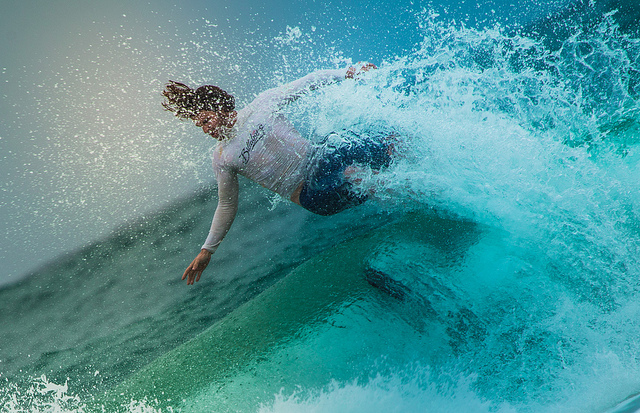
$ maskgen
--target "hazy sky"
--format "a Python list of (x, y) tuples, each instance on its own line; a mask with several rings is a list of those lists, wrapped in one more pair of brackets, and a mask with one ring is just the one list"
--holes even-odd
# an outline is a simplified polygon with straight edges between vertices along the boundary
[[(162, 110), (160, 91), (168, 78), (193, 84), (216, 83), (236, 95), (241, 106), (262, 90), (317, 69), (345, 65), (347, 61), (369, 60), (379, 64), (406, 53), (420, 43), (419, 14), (429, 2), (404, 0), (396, 2), (306, 1), (179, 1), (128, 2), (124, 0), (97, 2), (74, 0), (3, 0), (0, 6), (0, 117), (0, 219), (0, 284), (17, 279), (63, 253), (71, 251), (107, 235), (119, 225), (187, 195), (212, 179), (209, 151), (212, 145), (189, 123), (179, 122)], [(452, 18), (474, 20), (502, 14), (507, 23), (522, 18), (524, 9), (530, 18), (547, 13), (553, 1), (537, 6), (532, 2), (505, 3), (462, 1), (449, 10)]]

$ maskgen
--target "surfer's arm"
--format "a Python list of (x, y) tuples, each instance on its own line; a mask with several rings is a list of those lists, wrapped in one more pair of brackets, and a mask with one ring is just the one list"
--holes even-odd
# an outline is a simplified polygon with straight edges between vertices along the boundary
[(219, 200), (208, 236), (198, 255), (189, 266), (183, 275), (182, 279), (187, 279), (187, 284), (190, 285), (199, 280), (202, 273), (209, 263), (211, 256), (216, 250), (229, 230), (235, 218), (238, 207), (238, 196), (239, 188), (237, 175), (234, 171), (220, 170), (216, 174), (218, 182), (218, 190)]
[(323, 86), (336, 83), (347, 78), (354, 78), (355, 75), (372, 68), (376, 68), (375, 65), (366, 63), (358, 69), (354, 66), (347, 68), (319, 70), (294, 81), (273, 89), (263, 92), (256, 100), (262, 101), (269, 105), (281, 106), (292, 102), (304, 95)]
[(235, 218), (238, 207), (238, 201), (239, 187), (237, 174), (233, 171), (223, 169), (217, 172), (218, 190), (219, 200), (208, 236), (202, 248), (213, 254), (229, 230)]
[(322, 70), (311, 73), (301, 78), (273, 90), (277, 94), (275, 98), (286, 104), (294, 101), (305, 94), (317, 89), (323, 86), (338, 82), (346, 78), (346, 74), (345, 69), (335, 69), (331, 70)]

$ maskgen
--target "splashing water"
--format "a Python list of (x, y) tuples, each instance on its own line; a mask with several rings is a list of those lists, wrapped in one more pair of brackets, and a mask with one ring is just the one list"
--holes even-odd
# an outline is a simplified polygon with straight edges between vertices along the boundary
[(560, 50), (551, 52), (542, 43), (519, 35), (507, 35), (499, 28), (480, 31), (428, 22), (425, 27), (427, 34), (419, 51), (386, 65), (361, 85), (341, 85), (339, 94), (329, 90), (319, 106), (328, 108), (316, 118), (316, 129), (323, 131), (350, 124), (389, 125), (402, 133), (399, 161), (388, 173), (369, 176), (373, 184), (381, 186), (378, 196), (383, 202), (402, 204), (409, 198), (417, 205), (430, 205), (444, 211), (509, 231), (513, 236), (553, 245), (550, 261), (581, 265), (580, 276), (628, 282), (635, 278), (637, 247), (637, 197), (639, 186), (634, 177), (638, 164), (637, 134), (640, 109), (637, 98), (640, 43), (619, 33), (609, 15), (592, 33), (579, 32), (565, 41)]
[(9, 386), (0, 390), (0, 412), (49, 412), (53, 413), (74, 412), (83, 412), (82, 404), (77, 396), (72, 396), (68, 395), (68, 384), (60, 385), (48, 381), (44, 375), (39, 378), (34, 380), (30, 388), (23, 392), (18, 390), (16, 386)]
[[(638, 389), (637, 337), (639, 264), (638, 209), (638, 170), (640, 42), (619, 32), (611, 13), (591, 28), (577, 29), (554, 51), (541, 41), (497, 27), (481, 30), (437, 23), (433, 15), (424, 22), (425, 38), (417, 52), (388, 63), (359, 83), (339, 85), (311, 104), (316, 112), (311, 129), (319, 135), (336, 128), (381, 125), (395, 129), (400, 137), (396, 148), (400, 155), (392, 168), (380, 174), (362, 174), (369, 187), (375, 187), (379, 203), (390, 209), (423, 209), (427, 205), (441, 214), (460, 217), (503, 231), (500, 247), (476, 247), (469, 251), (464, 268), (449, 283), (463, 289), (463, 299), (472, 306), (473, 318), (464, 321), (478, 337), (459, 342), (458, 359), (446, 367), (474, 379), (471, 386), (480, 400), (507, 401), (518, 411), (585, 411), (599, 404), (589, 395), (609, 393), (614, 401)], [(393, 376), (364, 383), (342, 383), (308, 397), (280, 395), (273, 406), (276, 411), (315, 406), (319, 412), (365, 394), (374, 399), (384, 381), (382, 394), (412, 400), (404, 384), (396, 384), (391, 394), (386, 393)], [(423, 400), (432, 399), (432, 391), (426, 385)], [(303, 108), (300, 113), (313, 113), (311, 108)], [(349, 411), (368, 411), (355, 407)], [(495, 406), (479, 411), (500, 409)]]

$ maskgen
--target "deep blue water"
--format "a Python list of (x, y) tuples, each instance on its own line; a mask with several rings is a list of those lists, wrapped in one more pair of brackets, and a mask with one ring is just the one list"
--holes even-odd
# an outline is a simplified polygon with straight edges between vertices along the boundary
[[(423, 242), (397, 234), (389, 246), (373, 252), (369, 264), (393, 278), (411, 298), (404, 307), (382, 306), (383, 300), (351, 306), (329, 319), (343, 327), (338, 333), (321, 329), (278, 348), (255, 368), (255, 383), (239, 368), (220, 391), (191, 398), (186, 405), (204, 406), (224, 396), (237, 397), (243, 384), (271, 391), (257, 403), (243, 402), (243, 409), (269, 411), (603, 411), (640, 390), (640, 277), (640, 151), (640, 40), (634, 30), (639, 17), (637, 7), (627, 5), (618, 13), (607, 13), (616, 3), (578, 2), (570, 6), (547, 5), (554, 13), (525, 4), (516, 12), (499, 3), (471, 18), (465, 7), (446, 13), (437, 7), (414, 13), (413, 44), (397, 56), (389, 56), (362, 80), (326, 87), (288, 107), (287, 116), (310, 138), (341, 128), (391, 127), (399, 132), (396, 161), (382, 174), (363, 174), (363, 190), (375, 189), (375, 197), (365, 205), (329, 218), (314, 216), (265, 192), (254, 184), (243, 181), (240, 214), (199, 285), (189, 289), (178, 279), (206, 236), (216, 201), (215, 188), (206, 185), (201, 192), (132, 222), (105, 239), (55, 261), (20, 282), (0, 290), (0, 345), (1, 411), (83, 411), (83, 406), (160, 356), (191, 339), (261, 293), (303, 263), (338, 244), (415, 213), (460, 223), (445, 236), (436, 231)], [(291, 26), (283, 36), (266, 37), (260, 45), (292, 65), (259, 82), (267, 84), (291, 79), (309, 67), (295, 63), (310, 58), (324, 34)], [(374, 351), (361, 358), (352, 355), (350, 345), (326, 347), (329, 340), (351, 343), (368, 337)], [(294, 354), (307, 355), (309, 374), (293, 381)], [(316, 367), (333, 371), (330, 377), (315, 372), (311, 353), (328, 357)], [(264, 385), (275, 370), (286, 384), (279, 390)], [(340, 49), (322, 56), (321, 62), (344, 64)], [(395, 350), (380, 344), (391, 335), (397, 343)]]

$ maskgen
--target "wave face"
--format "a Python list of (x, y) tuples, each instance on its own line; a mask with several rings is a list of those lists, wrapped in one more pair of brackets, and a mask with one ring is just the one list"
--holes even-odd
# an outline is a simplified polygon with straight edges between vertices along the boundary
[[(338, 128), (394, 130), (397, 156), (392, 166), (380, 174), (361, 173), (363, 191), (375, 190), (375, 197), (364, 206), (330, 218), (317, 217), (268, 197), (257, 187), (245, 184), (242, 213), (217, 256), (214, 268), (197, 290), (178, 287), (179, 277), (208, 227), (215, 200), (208, 194), (184, 201), (44, 270), (25, 281), (0, 291), (0, 311), (7, 333), (0, 336), (1, 372), (7, 380), (0, 396), (3, 412), (28, 408), (39, 412), (55, 406), (63, 411), (80, 411), (91, 396), (118, 382), (147, 363), (195, 335), (283, 277), (294, 267), (334, 244), (415, 211), (475, 225), (479, 233), (456, 254), (433, 254), (406, 240), (371, 257), (371, 265), (403, 285), (427, 310), (395, 309), (404, 322), (380, 324), (354, 309), (340, 320), (354, 328), (350, 340), (381, 330), (398, 342), (397, 353), (388, 347), (350, 364), (335, 363), (333, 379), (309, 380), (273, 393), (253, 409), (268, 412), (305, 411), (577, 411), (601, 411), (640, 390), (640, 291), (640, 183), (640, 40), (619, 27), (616, 14), (600, 14), (584, 21), (560, 13), (557, 24), (536, 25), (516, 32), (501, 27), (469, 28), (425, 11), (418, 28), (423, 40), (412, 52), (384, 64), (358, 81), (330, 86), (298, 102), (287, 111), (294, 124), (310, 136), (321, 136)], [(304, 355), (323, 345), (330, 334), (292, 343)], [(143, 401), (131, 405), (132, 412), (145, 409)], [(370, 314), (384, 314), (385, 308), (372, 308)]]

